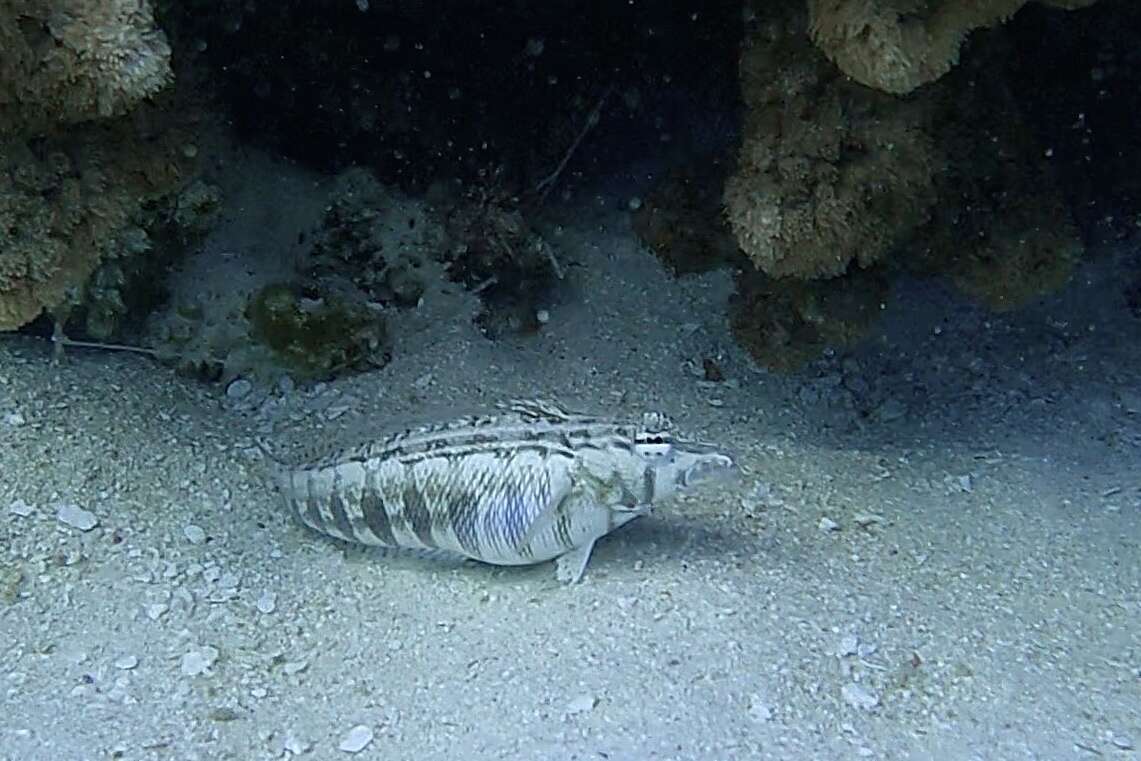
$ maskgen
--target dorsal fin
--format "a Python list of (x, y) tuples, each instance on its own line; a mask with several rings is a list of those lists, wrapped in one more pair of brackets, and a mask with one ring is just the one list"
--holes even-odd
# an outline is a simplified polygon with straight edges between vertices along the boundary
[(537, 398), (533, 399), (513, 399), (496, 403), (496, 407), (501, 410), (515, 413), (527, 418), (537, 420), (548, 420), (554, 422), (563, 422), (581, 414), (571, 412), (552, 400)]

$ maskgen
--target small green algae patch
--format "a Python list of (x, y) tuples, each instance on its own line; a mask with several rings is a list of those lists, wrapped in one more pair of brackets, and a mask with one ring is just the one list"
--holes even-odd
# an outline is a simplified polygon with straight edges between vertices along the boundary
[(246, 315), (251, 325), (253, 337), (271, 350), (279, 362), (291, 373), (303, 379), (326, 379), (345, 369), (383, 366), (390, 359), (390, 341), (383, 316), (366, 305), (354, 303), (335, 296), (308, 298), (289, 284), (276, 283), (267, 286), (252, 297), (247, 308)]

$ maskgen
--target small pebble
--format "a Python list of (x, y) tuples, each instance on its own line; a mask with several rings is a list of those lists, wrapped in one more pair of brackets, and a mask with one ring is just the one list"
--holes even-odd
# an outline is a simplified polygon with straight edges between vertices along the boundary
[(841, 694), (842, 699), (849, 705), (860, 710), (870, 710), (879, 705), (879, 698), (858, 684), (852, 683), (847, 683), (842, 687)]
[(263, 591), (256, 600), (255, 604), (258, 611), (264, 614), (269, 614), (273, 613), (276, 607), (276, 597), (274, 593), (267, 591)]
[(822, 517), (818, 524), (818, 530), (826, 532), (840, 531), (840, 525), (833, 520), (827, 517)]
[[(1132, 414), (1141, 413), (1141, 391), (1135, 391), (1127, 389), (1122, 389), (1117, 392), (1117, 396), (1120, 404), (1127, 414)], [(1141, 226), (1141, 219), (1137, 225)]]
[(1135, 748), (1134, 742), (1131, 737), (1119, 734), (1111, 734), (1110, 739), (1110, 743), (1118, 749), (1127, 751)]
[(65, 504), (58, 507), (56, 518), (62, 523), (78, 530), (86, 532), (94, 528), (98, 525), (98, 519), (95, 514), (75, 504)]
[(193, 524), (189, 524), (183, 528), (184, 537), (192, 544), (198, 545), (203, 543), (206, 539), (206, 532), (199, 526)]
[(765, 509), (784, 506), (783, 500), (774, 490), (771, 484), (760, 480), (755, 482), (749, 492), (739, 499), (741, 506), (750, 512), (757, 512)]
[(29, 517), (34, 511), (34, 507), (22, 499), (19, 498), (10, 503), (7, 511), (11, 514), (20, 517)]
[(130, 670), (136, 668), (139, 662), (138, 658), (133, 655), (125, 655), (117, 659), (114, 663), (115, 668), (122, 670)]
[(146, 606), (146, 615), (153, 621), (159, 620), (169, 609), (169, 605), (162, 603), (157, 603)]
[(9, 412), (4, 414), (2, 419), (4, 424), (11, 427), (19, 427), (26, 424), (26, 419), (20, 412)]
[(577, 714), (584, 713), (593, 709), (597, 704), (597, 698), (591, 695), (580, 695), (570, 701), (567, 705), (567, 713), (572, 715)]
[(328, 420), (335, 420), (347, 413), (351, 408), (347, 405), (333, 405), (327, 408), (325, 412), (325, 418)]
[(312, 744), (297, 737), (292, 730), (287, 730), (283, 744), (283, 749), (296, 756), (306, 753), (311, 749)]
[(749, 710), (749, 714), (754, 720), (761, 721), (768, 721), (772, 719), (773, 713), (769, 706), (757, 696), (753, 696), (750, 701)]
[(873, 409), (870, 417), (877, 422), (886, 423), (898, 420), (906, 416), (907, 412), (907, 406), (902, 402), (895, 399), (887, 399), (877, 407)]
[(249, 380), (242, 378), (237, 378), (226, 387), (226, 397), (232, 400), (238, 400), (247, 396), (252, 389), (252, 384)]
[(842, 636), (837, 647), (837, 656), (844, 657), (857, 654), (859, 647), (859, 639), (857, 635), (853, 634), (847, 634)]
[(180, 663), (181, 673), (185, 676), (197, 676), (206, 673), (218, 659), (219, 651), (215, 648), (208, 645), (197, 650), (190, 651), (182, 656)]
[(284, 673), (288, 675), (293, 675), (303, 671), (309, 666), (308, 661), (304, 660), (298, 661), (288, 661), (283, 666)]
[(8, 566), (0, 565), (0, 603), (11, 605), (19, 598), (20, 591), (20, 587), (24, 579), (24, 574), (20, 568)]
[(374, 737), (374, 733), (372, 729), (364, 725), (358, 725), (350, 729), (342, 739), (338, 747), (342, 751), (348, 753), (358, 753), (366, 748), (372, 741)]
[(211, 709), (207, 715), (212, 721), (221, 722), (229, 722), (239, 720), (242, 715), (236, 710), (228, 706), (220, 706)]

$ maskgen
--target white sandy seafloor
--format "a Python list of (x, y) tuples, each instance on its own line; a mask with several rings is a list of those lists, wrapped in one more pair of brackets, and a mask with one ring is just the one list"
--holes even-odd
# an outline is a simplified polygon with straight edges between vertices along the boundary
[[(1141, 324), (1129, 314), (1119, 288), (1138, 266), (1136, 249), (1096, 250), (1065, 292), (1011, 315), (987, 314), (935, 283), (902, 283), (867, 345), (784, 378), (756, 368), (727, 332), (728, 272), (673, 280), (632, 235), (620, 196), (553, 203), (544, 231), (568, 262), (569, 281), (539, 336), (488, 341), (466, 322), (424, 321), (383, 369), (311, 388), (256, 388), (234, 400), (222, 388), (181, 379), (141, 355), (73, 350), (56, 366), (44, 342), (8, 336), (0, 345), (0, 755), (12, 760), (352, 758), (410, 759), (1131, 759), (1141, 746)], [(515, 395), (553, 397), (575, 407), (619, 413), (664, 409), (687, 431), (722, 442), (741, 456), (745, 478), (662, 508), (601, 541), (581, 585), (556, 583), (551, 566), (495, 568), (348, 548), (294, 524), (262, 481), (249, 442), (268, 431), (275, 445), (380, 433), (391, 421)], [(282, 190), (265, 177), (264, 209), (242, 208), (255, 240)], [(698, 372), (704, 357), (715, 357), (727, 381), (707, 384)]]

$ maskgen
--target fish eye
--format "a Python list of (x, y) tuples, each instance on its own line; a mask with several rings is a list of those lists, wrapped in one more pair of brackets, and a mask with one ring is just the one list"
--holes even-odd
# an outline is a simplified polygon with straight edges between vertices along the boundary
[(668, 416), (660, 412), (648, 412), (643, 414), (643, 426), (647, 433), (653, 433), (667, 431), (672, 428), (672, 422)]

